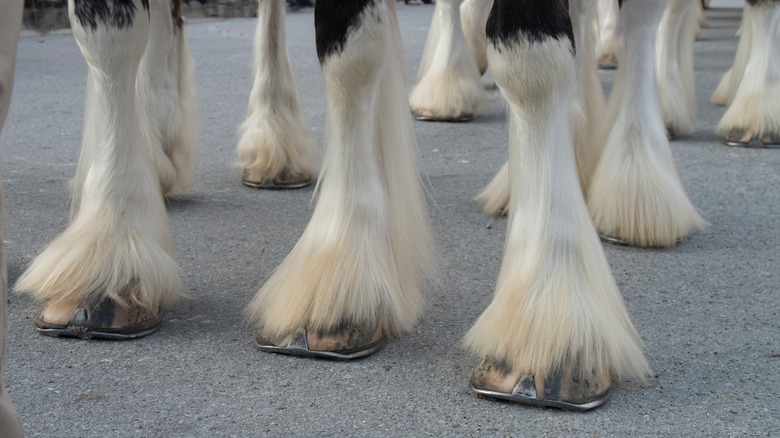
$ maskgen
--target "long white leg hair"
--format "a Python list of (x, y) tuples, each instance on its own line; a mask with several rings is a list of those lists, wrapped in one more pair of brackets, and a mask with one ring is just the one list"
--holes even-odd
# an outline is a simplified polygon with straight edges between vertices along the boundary
[(555, 371), (570, 371), (575, 379), (590, 379), (594, 372), (610, 371), (614, 377), (644, 377), (649, 371), (638, 336), (631, 323), (588, 215), (576, 173), (571, 131), (559, 127), (568, 125), (570, 109), (569, 98), (574, 76), (574, 60), (569, 39), (547, 37), (542, 42), (521, 38), (508, 44), (491, 42), (488, 48), (488, 58), (494, 78), (509, 102), (514, 119), (509, 147), (509, 171), (511, 190), (508, 225), (504, 256), (492, 302), (465, 337), (465, 345), (480, 356), (493, 358), (510, 365), (511, 369), (542, 376), (550, 375)]
[(695, 3), (701, 0), (669, 0), (660, 22), (655, 45), (656, 54), (655, 59), (655, 67), (662, 114), (667, 131), (673, 136), (687, 135), (693, 132), (693, 123), (696, 111), (695, 102), (695, 95), (691, 99), (690, 94), (695, 92), (693, 64), (693, 42), (696, 30)]
[(618, 52), (619, 69), (597, 139), (605, 145), (588, 192), (588, 206), (597, 229), (605, 235), (637, 246), (661, 247), (674, 246), (676, 242), (694, 229), (703, 227), (705, 223), (691, 204), (680, 181), (662, 121), (654, 72), (654, 51), (655, 37), (665, 2), (644, 0), (623, 1), (620, 30), (625, 36), (625, 43)]
[[(120, 26), (113, 24), (82, 22), (74, 10), (74, 2), (70, 2), (69, 11), (74, 35), (90, 67), (87, 97), (85, 116), (91, 118), (92, 124), (84, 124), (83, 148), (96, 153), (90, 154), (76, 212), (66, 230), (37, 257), (16, 284), (16, 290), (29, 292), (38, 298), (52, 304), (72, 303), (76, 305), (110, 299), (120, 306), (155, 311), (169, 307), (180, 297), (183, 287), (173, 255), (173, 244), (159, 183), (139, 122), (135, 92), (136, 74), (149, 35), (149, 20), (141, 0), (132, 2), (135, 9), (132, 25)], [(170, 20), (170, 9), (162, 19)]]
[[(733, 130), (743, 130), (760, 139), (767, 135), (773, 138), (772, 142), (776, 144), (780, 139), (780, 61), (778, 55), (780, 48), (780, 2), (763, 0), (754, 5), (746, 4), (746, 15), (751, 9), (751, 44), (749, 58), (744, 71), (744, 75), (734, 95), (733, 101), (716, 128), (718, 133), (727, 136)], [(749, 30), (743, 29), (743, 35)]]
[(477, 63), (464, 38), (460, 18), (460, 8), (461, 0), (441, 0), (436, 3), (434, 14), (418, 76), (418, 83), (410, 95), (409, 102), (412, 110), (420, 116), (446, 120), (450, 119), (469, 118), (484, 111), (487, 103), (487, 94), (481, 82)]
[(494, 0), (464, 0), (460, 7), (461, 24), (466, 42), (475, 58), (480, 74), (484, 74), (487, 69), (487, 57), (486, 52), (487, 48), (486, 29), (486, 23)]
[(341, 50), (320, 55), (328, 96), (324, 164), (318, 186), (319, 197), (310, 223), (295, 247), (264, 285), (247, 308), (247, 315), (267, 340), (283, 337), (302, 327), (326, 333), (345, 323), (380, 327), (389, 336), (409, 331), (416, 323), (422, 311), (421, 281), (424, 274), (433, 272), (433, 245), (421, 182), (417, 170), (417, 148), (396, 41), (398, 29), (393, 24), (392, 9), (385, 1), (377, 0), (360, 12), (360, 25), (351, 27)]
[(319, 156), (311, 129), (301, 109), (297, 87), (290, 64), (286, 46), (284, 4), (283, 0), (259, 0), (258, 16), (254, 42), (254, 80), (249, 99), (247, 117), (239, 128), (240, 138), (237, 146), (238, 164), (244, 168), (244, 178), (254, 182), (272, 179), (283, 171), (296, 175), (316, 175), (319, 167)]
[(753, 27), (753, 16), (756, 8), (744, 7), (739, 32), (739, 41), (733, 65), (727, 71), (724, 75), (715, 91), (711, 97), (710, 102), (717, 105), (730, 105), (742, 80), (751, 52), (751, 47)]

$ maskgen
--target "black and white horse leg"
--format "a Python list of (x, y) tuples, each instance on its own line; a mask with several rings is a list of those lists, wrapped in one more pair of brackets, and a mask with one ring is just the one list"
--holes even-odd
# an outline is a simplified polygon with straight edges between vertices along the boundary
[(484, 359), (472, 375), (471, 384), (477, 393), (524, 403), (580, 410), (595, 408), (607, 400), (612, 378), (643, 377), (649, 372), (638, 335), (632, 325), (612, 276), (600, 243), (590, 221), (578, 182), (570, 129), (560, 129), (569, 125), (569, 99), (574, 76), (575, 60), (571, 25), (566, 0), (497, 0), (488, 22), (488, 60), (496, 82), (507, 99), (514, 119), (509, 147), (509, 170), (511, 189), (509, 220), (504, 256), (493, 300), (466, 336), (465, 344)]
[[(139, 121), (144, 140), (149, 149), (160, 188), (164, 196), (173, 196), (187, 191), (190, 187), (200, 139), (200, 114), (193, 60), (188, 44), (181, 17), (181, 0), (149, 0), (150, 30), (147, 45), (139, 65), (136, 80), (136, 105), (139, 110)], [(90, 149), (98, 141), (89, 137), (92, 133), (92, 120), (102, 115), (91, 113), (101, 106), (94, 102), (96, 86), (93, 75), (89, 74), (87, 80), (85, 114), (81, 154), (76, 173), (70, 183), (73, 213), (78, 209), (84, 181), (94, 155), (100, 151)]]
[(412, 110), (419, 120), (434, 121), (468, 121), (485, 109), (487, 94), (481, 82), (476, 60), (465, 41), (460, 18), (460, 7), (462, 0), (439, 0), (436, 5), (428, 37), (418, 73), (418, 82), (410, 95), (409, 102)]
[(619, 70), (596, 139), (604, 148), (588, 189), (587, 204), (597, 230), (608, 240), (618, 243), (646, 247), (670, 247), (696, 229), (703, 228), (706, 224), (690, 202), (678, 175), (661, 114), (655, 76), (654, 50), (658, 25), (666, 3), (664, 0), (624, 0), (621, 9), (621, 20), (619, 30), (625, 41), (618, 53)]
[[(602, 151), (602, 145), (595, 141), (595, 127), (603, 115), (606, 104), (604, 94), (597, 70), (595, 46), (597, 38), (596, 16), (596, 2), (592, 0), (569, 0), (569, 11), (572, 23), (575, 46), (579, 48), (576, 53), (575, 80), (573, 86), (570, 107), (570, 118), (578, 173), (583, 193), (585, 193)], [(484, 204), (483, 213), (487, 215), (506, 215), (509, 202), (509, 168), (507, 162), (475, 200)], [(510, 127), (509, 134), (513, 135), (514, 129)], [(512, 117), (510, 112), (510, 124), (512, 124)]]
[(239, 129), (241, 137), (237, 146), (238, 165), (242, 166), (242, 182), (250, 187), (276, 189), (292, 189), (307, 186), (319, 170), (318, 153), (311, 129), (301, 109), (297, 87), (290, 64), (285, 41), (285, 8), (282, 0), (259, 0), (258, 17), (254, 43), (254, 80), (248, 104), (247, 117)]
[(780, 50), (780, 0), (748, 0), (744, 14), (751, 14), (751, 41), (748, 59), (743, 76), (736, 90), (732, 103), (718, 124), (717, 132), (725, 137), (726, 145), (739, 146), (762, 145), (768, 147), (780, 147), (780, 82), (780, 62), (777, 55)]
[(79, 200), (67, 229), (40, 254), (17, 282), (16, 289), (30, 293), (44, 302), (41, 313), (36, 317), (36, 325), (43, 334), (86, 337), (124, 338), (142, 336), (156, 329), (164, 309), (169, 307), (179, 298), (183, 286), (173, 254), (173, 244), (159, 183), (139, 121), (135, 92), (137, 71), (147, 43), (150, 25), (149, 5), (146, 0), (117, 0), (110, 2), (95, 0), (74, 0), (68, 4), (73, 33), (89, 65), (89, 76), (82, 147), (82, 156), (86, 153), (83, 184), (79, 193)]
[(246, 311), (259, 331), (258, 344), (265, 351), (348, 359), (375, 352), (385, 337), (407, 332), (417, 323), (422, 307), (421, 276), (431, 264), (432, 241), (416, 161), (416, 144), (401, 64), (393, 7), (382, 0), (318, 0), (315, 11), (317, 48), (324, 75), (327, 94), (326, 139), (322, 173), (319, 184), (319, 198), (309, 225), (292, 251), (263, 286)]

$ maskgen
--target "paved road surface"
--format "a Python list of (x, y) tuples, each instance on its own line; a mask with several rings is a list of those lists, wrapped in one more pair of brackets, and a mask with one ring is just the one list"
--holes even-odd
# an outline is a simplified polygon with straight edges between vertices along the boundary
[[(606, 246), (607, 255), (655, 374), (647, 382), (616, 381), (613, 399), (600, 410), (583, 414), (531, 408), (478, 398), (468, 391), (468, 377), (478, 361), (458, 347), (464, 333), (489, 302), (500, 263), (506, 220), (484, 217), (472, 199), (506, 159), (505, 109), (496, 89), (491, 90), (491, 114), (464, 125), (415, 123), (427, 179), (434, 228), (443, 259), (443, 285), (427, 287), (427, 314), (417, 329), (369, 358), (351, 364), (261, 354), (253, 346), (253, 334), (243, 320), (241, 312), (261, 284), (295, 244), (310, 216), (312, 189), (290, 192), (265, 192), (243, 187), (233, 163), (237, 126), (243, 119), (251, 83), (251, 51), (254, 22), (250, 19), (216, 20), (190, 19), (187, 29), (197, 65), (203, 111), (202, 151), (192, 194), (168, 206), (183, 276), (190, 296), (167, 315), (159, 333), (133, 342), (86, 342), (37, 336), (31, 323), (38, 306), (27, 296), (10, 294), (5, 379), (28, 437), (395, 436), (551, 436), (603, 437), (780, 436), (780, 284), (778, 273), (780, 262), (780, 151), (727, 148), (720, 143), (713, 130), (724, 110), (706, 102), (732, 60), (737, 45), (738, 10), (709, 10), (710, 26), (695, 47), (699, 109), (695, 135), (671, 143), (681, 177), (692, 201), (712, 225), (667, 251)], [(67, 217), (66, 185), (78, 156), (86, 66), (71, 35), (24, 36), (20, 42), (16, 89), (1, 144), (6, 203), (4, 227), (11, 285), (38, 251), (65, 228)], [(289, 15), (288, 38), (305, 110), (318, 139), (322, 138), (325, 112), (323, 80), (315, 55), (312, 11)], [(409, 68), (414, 78), (433, 8), (398, 5)], [(605, 71), (601, 78), (610, 86), (614, 72)]]

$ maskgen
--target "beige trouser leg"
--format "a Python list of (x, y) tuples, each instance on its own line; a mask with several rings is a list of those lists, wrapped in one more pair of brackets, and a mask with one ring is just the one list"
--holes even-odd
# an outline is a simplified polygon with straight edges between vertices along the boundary
[[(23, 6), (23, 2), (19, 0), (0, 0), (0, 32), (0, 134), (4, 124), (10, 101), (14, 70), (17, 42), (20, 29)], [(21, 437), (22, 433), (19, 418), (6, 392), (2, 379), (2, 356), (5, 344), (7, 278), (5, 256), (2, 245), (2, 233), (0, 229), (0, 436), (7, 438)], [(2, 190), (0, 186), (0, 205), (2, 202)]]

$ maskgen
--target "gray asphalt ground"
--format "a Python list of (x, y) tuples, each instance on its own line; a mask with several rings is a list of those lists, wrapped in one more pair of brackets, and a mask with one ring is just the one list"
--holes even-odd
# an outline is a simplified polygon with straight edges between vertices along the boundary
[[(706, 102), (735, 56), (739, 9), (708, 10), (710, 25), (694, 48), (699, 112), (694, 135), (671, 142), (680, 175), (692, 201), (712, 226), (663, 251), (604, 246), (654, 373), (647, 381), (615, 381), (612, 401), (594, 412), (576, 413), (526, 407), (477, 397), (468, 390), (468, 378), (479, 360), (459, 348), (463, 335), (490, 300), (499, 269), (506, 219), (485, 217), (473, 199), (507, 158), (505, 110), (497, 89), (490, 89), (491, 109), (487, 116), (458, 125), (415, 122), (420, 150), (429, 185), (431, 214), (443, 261), (443, 284), (426, 288), (427, 312), (416, 330), (363, 361), (344, 363), (263, 354), (253, 347), (254, 335), (242, 318), (242, 309), (298, 240), (312, 212), (312, 188), (290, 192), (259, 191), (241, 186), (235, 160), (236, 128), (244, 117), (251, 81), (253, 19), (189, 19), (187, 30), (197, 66), (203, 115), (202, 149), (192, 194), (168, 205), (180, 266), (190, 296), (167, 315), (158, 333), (132, 342), (83, 341), (46, 338), (35, 333), (32, 322), (39, 305), (26, 295), (10, 294), (4, 377), (28, 437), (386, 436), (532, 436), (619, 437), (780, 436), (780, 284), (777, 267), (780, 262), (780, 151), (724, 147), (713, 131), (724, 110)], [(74, 172), (80, 139), (86, 66), (72, 35), (25, 35), (20, 42), (14, 98), (0, 145), (7, 210), (3, 220), (11, 285), (35, 255), (66, 227), (67, 218), (67, 182)], [(312, 11), (288, 14), (288, 41), (306, 115), (321, 142), (325, 115), (323, 78), (315, 55)], [(433, 8), (400, 5), (398, 10), (411, 78), (415, 76)], [(601, 72), (607, 90), (615, 72)]]

